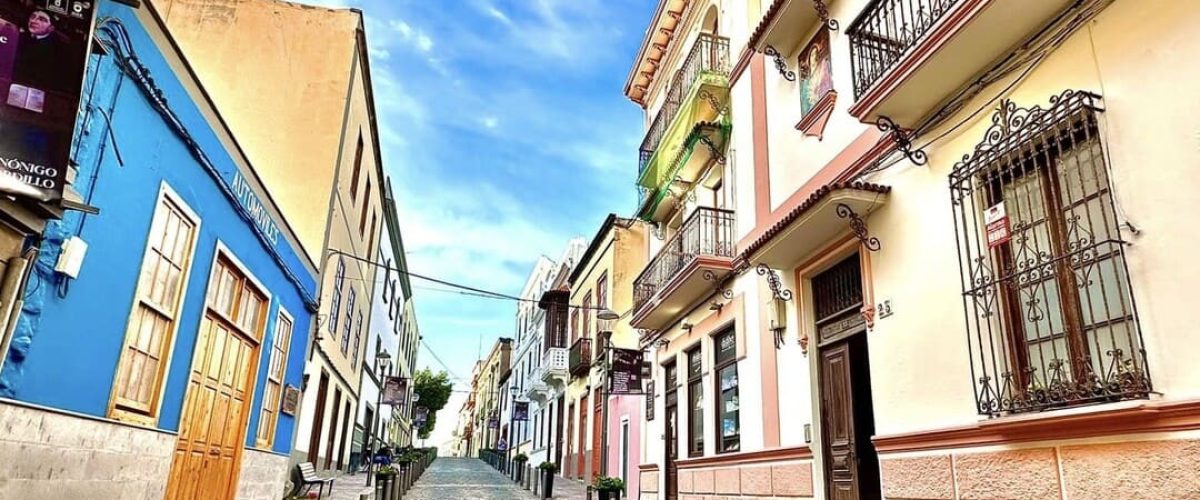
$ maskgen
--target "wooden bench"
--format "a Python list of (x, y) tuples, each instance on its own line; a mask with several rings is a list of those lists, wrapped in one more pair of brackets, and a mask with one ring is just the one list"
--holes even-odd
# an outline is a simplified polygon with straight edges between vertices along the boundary
[(329, 494), (332, 494), (334, 478), (323, 478), (317, 475), (315, 468), (312, 463), (304, 462), (297, 465), (293, 470), (293, 481), (297, 491), (300, 487), (304, 487), (306, 492), (311, 490), (312, 485), (318, 485), (318, 494), (317, 498), (320, 499), (325, 492), (325, 486), (329, 485)]

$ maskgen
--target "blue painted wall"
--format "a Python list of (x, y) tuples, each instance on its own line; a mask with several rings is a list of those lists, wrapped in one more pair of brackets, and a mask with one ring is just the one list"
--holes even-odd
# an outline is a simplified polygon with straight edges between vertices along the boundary
[[(246, 444), (254, 444), (277, 310), (282, 305), (295, 319), (284, 384), (300, 386), (311, 317), (307, 306), (315, 295), (316, 278), (304, 268), (300, 251), (281, 236), (276, 243), (262, 237), (228, 190), (239, 170), (214, 130), (180, 83), (191, 76), (174, 73), (160, 50), (147, 33), (158, 26), (143, 26), (132, 8), (104, 0), (98, 16), (118, 19), (126, 29), (133, 47), (173, 111), (217, 172), (210, 172), (153, 106), (151, 100), (116, 66), (113, 55), (93, 55), (90, 60), (74, 158), (80, 169), (73, 187), (103, 212), (88, 217), (76, 211), (47, 227), (40, 257), (26, 290), (27, 302), (0, 378), (0, 395), (46, 406), (105, 417), (160, 184), (167, 183), (202, 220), (170, 358), (158, 428), (177, 431), (214, 254), (219, 240), (265, 285), (271, 297), (270, 318), (262, 347)], [(62, 239), (77, 234), (90, 246), (78, 279), (68, 281), (52, 273)], [(290, 451), (295, 418), (280, 414), (274, 450), (283, 454)]]

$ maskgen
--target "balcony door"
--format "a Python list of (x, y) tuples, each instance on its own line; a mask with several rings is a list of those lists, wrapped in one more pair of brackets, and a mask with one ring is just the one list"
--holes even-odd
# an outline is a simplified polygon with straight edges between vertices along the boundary
[(821, 403), (821, 430), (826, 499), (837, 500), (877, 499), (881, 496), (878, 458), (871, 442), (874, 430), (866, 325), (860, 311), (863, 304), (862, 284), (858, 256), (854, 255), (812, 279), (813, 296), (820, 355), (819, 379)]

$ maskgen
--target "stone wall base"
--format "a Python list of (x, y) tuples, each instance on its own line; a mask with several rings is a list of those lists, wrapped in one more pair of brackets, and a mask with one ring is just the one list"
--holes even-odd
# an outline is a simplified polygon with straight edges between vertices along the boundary
[(174, 434), (134, 427), (100, 419), (73, 415), (0, 401), (0, 469), (0, 499), (85, 499), (160, 500), (164, 495), (176, 438)]
[(243, 453), (237, 491), (237, 500), (277, 500), (283, 497), (290, 482), (289, 473), (290, 457), (253, 449), (245, 449)]
[(1200, 496), (1200, 439), (1163, 439), (1118, 442), (1098, 444), (1044, 445), (1008, 450), (950, 450), (917, 456), (881, 457), (885, 499), (893, 500), (962, 500), (982, 498), (1002, 498), (1016, 500), (1192, 499)]
[[(752, 500), (756, 499), (787, 500), (812, 498), (814, 494), (812, 460), (803, 461), (766, 462), (743, 464), (717, 465), (706, 467), (679, 469), (677, 475), (677, 487), (680, 500), (705, 500), (715, 498), (726, 500)], [(656, 486), (653, 493), (642, 492), (642, 498), (653, 496), (663, 485), (659, 471), (642, 471), (643, 484)]]

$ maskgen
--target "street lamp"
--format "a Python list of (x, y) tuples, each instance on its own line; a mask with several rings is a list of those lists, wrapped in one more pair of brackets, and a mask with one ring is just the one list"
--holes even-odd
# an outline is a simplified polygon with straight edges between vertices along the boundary
[(511, 396), (510, 404), (509, 408), (510, 412), (509, 439), (507, 454), (508, 461), (511, 465), (511, 460), (513, 457), (513, 449), (516, 443), (515, 420), (515, 405), (520, 389), (517, 385), (513, 384), (509, 389)]
[(611, 321), (620, 319), (621, 315), (612, 310), (607, 308), (603, 308), (596, 315), (597, 319), (602, 320)]
[[(377, 404), (375, 414), (375, 420), (367, 430), (364, 442), (364, 454), (367, 449), (371, 448), (371, 441), (372, 437), (378, 440), (377, 436), (372, 436), (382, 415), (382, 398), (385, 386), (385, 381), (391, 374), (390, 354), (385, 350), (378, 352), (375, 358), (377, 368), (376, 373), (379, 377), (379, 388), (377, 398)], [(370, 486), (373, 475), (374, 465), (374, 461), (373, 457), (367, 457), (368, 463), (368, 471), (365, 485)]]

